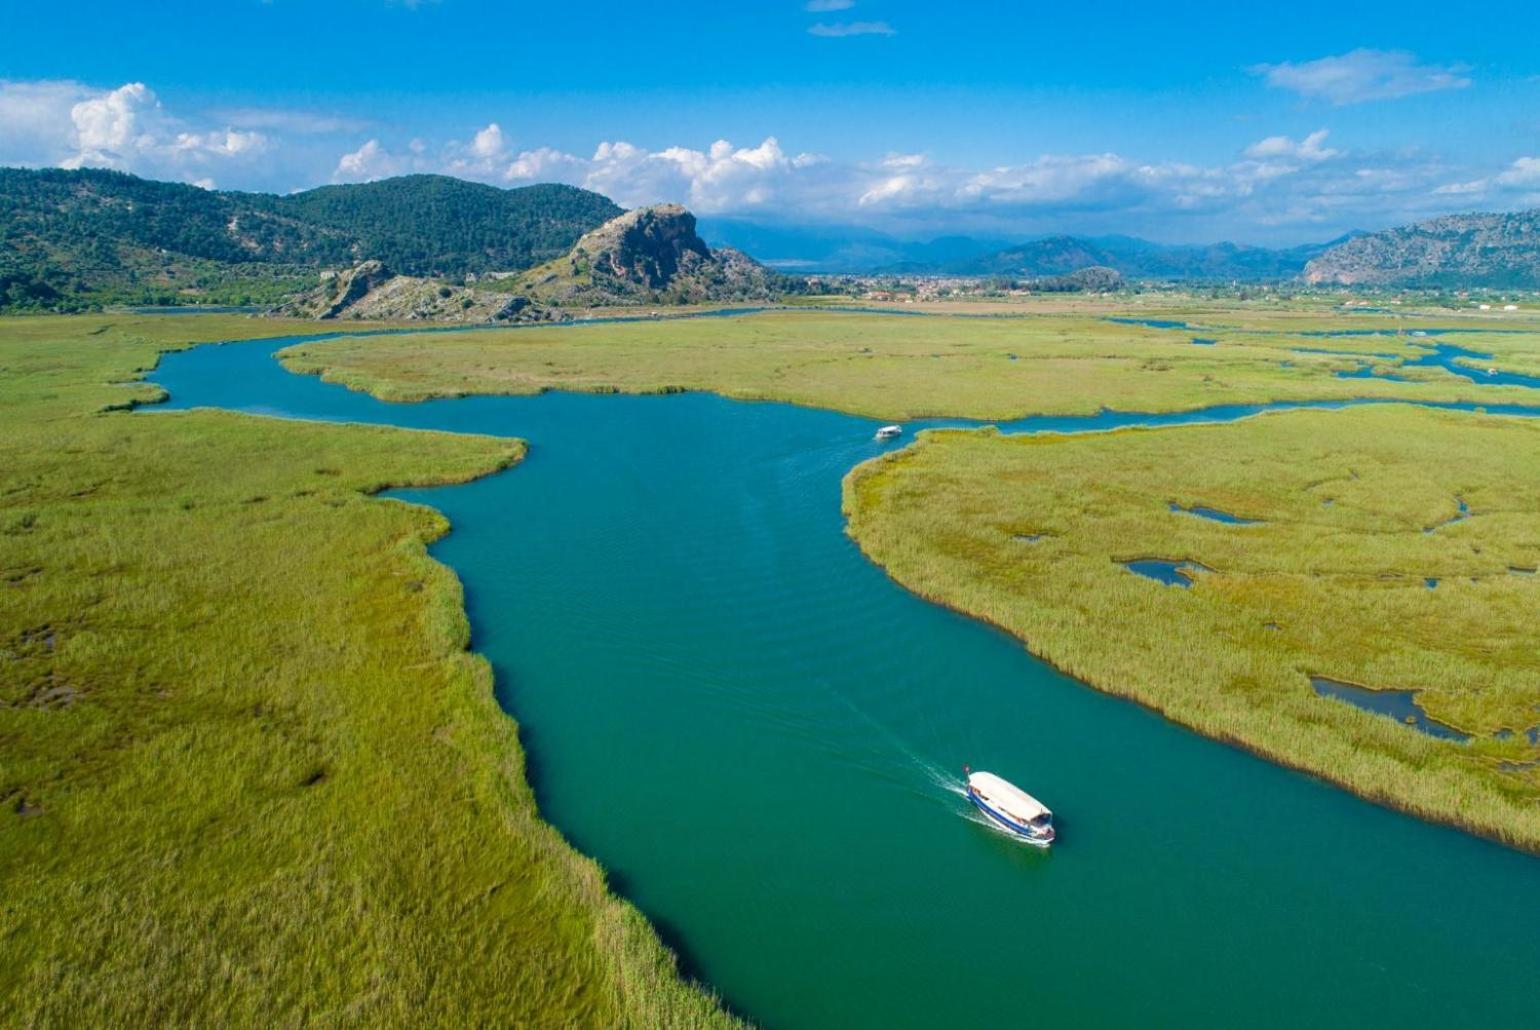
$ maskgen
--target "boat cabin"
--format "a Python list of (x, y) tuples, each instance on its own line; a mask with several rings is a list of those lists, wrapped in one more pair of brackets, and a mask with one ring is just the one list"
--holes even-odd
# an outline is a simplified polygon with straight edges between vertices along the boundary
[(985, 772), (971, 772), (968, 776), (968, 794), (970, 799), (993, 824), (1035, 845), (1045, 847), (1053, 841), (1056, 834), (1052, 820), (1052, 812), (1039, 801), (1016, 786), (993, 774)]

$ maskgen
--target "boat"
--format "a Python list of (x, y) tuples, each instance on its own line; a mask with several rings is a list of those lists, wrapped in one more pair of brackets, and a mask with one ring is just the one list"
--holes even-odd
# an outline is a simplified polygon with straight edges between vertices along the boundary
[(973, 772), (965, 767), (968, 798), (992, 824), (1016, 839), (1040, 848), (1047, 848), (1055, 841), (1056, 833), (1052, 820), (1052, 812), (1038, 800), (1002, 778), (987, 772)]
[(875, 434), (875, 439), (880, 440), (890, 440), (896, 438), (902, 434), (902, 428), (897, 425), (887, 425), (878, 429)]

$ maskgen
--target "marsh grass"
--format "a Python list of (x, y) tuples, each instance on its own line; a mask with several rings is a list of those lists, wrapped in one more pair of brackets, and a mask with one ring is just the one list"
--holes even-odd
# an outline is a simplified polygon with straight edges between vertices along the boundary
[(494, 703), (488, 664), (468, 651), (460, 584), (424, 547), (449, 527), (433, 510), (366, 496), (389, 485), (455, 483), (511, 466), (523, 452), (519, 441), (368, 427), (286, 422), (204, 410), (139, 417), (114, 409), (155, 399), (158, 391), (136, 380), (162, 350), (201, 340), (296, 332), (296, 326), (236, 318), (175, 317), (0, 320), (0, 988), (6, 1024), (23, 1025), (358, 1023), (368, 1024), (685, 1025), (727, 1022), (712, 998), (684, 982), (643, 917), (608, 893), (601, 872), (540, 821), (524, 773), (515, 724)]
[[(1365, 397), (1489, 403), (1536, 403), (1535, 390), (1476, 385), (1438, 368), (1406, 369), (1407, 382), (1337, 377), (1370, 361), (1385, 364), (1420, 353), (1410, 337), (1309, 337), (1310, 329), (1439, 326), (1439, 322), (1299, 315), (1240, 315), (1228, 310), (1127, 311), (1108, 307), (1065, 313), (1052, 309), (1013, 317), (905, 316), (816, 310), (784, 310), (737, 317), (345, 339), (297, 345), (281, 354), (287, 367), (394, 401), (471, 394), (528, 394), (550, 389), (651, 393), (704, 389), (737, 398), (779, 400), (889, 419), (943, 416), (1004, 419), (1033, 414), (1089, 415), (1103, 408), (1161, 413), (1220, 405)], [(1113, 323), (1103, 316), (1119, 313), (1202, 320), (1214, 346), (1194, 347), (1191, 332)]]
[[(911, 590), (1010, 630), (1050, 662), (1101, 690), (1134, 698), (1186, 726), (1336, 782), (1365, 797), (1532, 850), (1540, 850), (1540, 777), (1532, 765), (1540, 751), (1523, 731), (1540, 723), (1540, 651), (1534, 621), (1536, 580), (1511, 572), (1540, 563), (1540, 484), (1533, 476), (1540, 426), (1531, 421), (1391, 406), (1344, 411), (1278, 413), (1232, 424), (1071, 436), (1004, 437), (991, 431), (934, 431), (906, 449), (862, 465), (847, 477), (844, 502), (851, 534), (870, 557)], [(1430, 717), (1474, 735), (1471, 744), (1452, 744), (1314, 693), (1312, 676), (1381, 689), (1412, 690)], [(1152, 556), (1204, 565), (1188, 589), (1174, 589), (1129, 572), (1120, 562)], [(1204, 505), (1258, 521), (1251, 525), (1226, 525), (1169, 509)], [(1463, 497), (1470, 517), (1451, 522)], [(1042, 536), (1032, 547), (1022, 547), (1022, 535)]]

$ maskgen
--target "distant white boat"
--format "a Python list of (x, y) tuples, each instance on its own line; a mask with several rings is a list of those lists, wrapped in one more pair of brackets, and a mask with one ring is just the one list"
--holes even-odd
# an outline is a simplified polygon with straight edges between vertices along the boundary
[(1486, 371), (1487, 376), (1496, 376), (1497, 371), (1494, 367), (1489, 367)]
[(1019, 840), (1037, 847), (1048, 848), (1056, 838), (1051, 811), (1034, 797), (992, 773), (968, 771), (968, 798), (991, 823)]
[(889, 440), (899, 437), (902, 433), (902, 428), (897, 425), (887, 425), (878, 429), (875, 434), (875, 439), (880, 440)]

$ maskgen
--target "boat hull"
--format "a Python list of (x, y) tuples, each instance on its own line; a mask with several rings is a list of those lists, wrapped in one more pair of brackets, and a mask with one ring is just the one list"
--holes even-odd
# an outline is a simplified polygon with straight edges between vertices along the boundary
[(968, 794), (969, 800), (975, 805), (991, 824), (1015, 839), (1035, 847), (1046, 849), (1053, 843), (1054, 837), (1043, 837), (1032, 834), (1029, 828), (1018, 823), (985, 802), (970, 790)]

